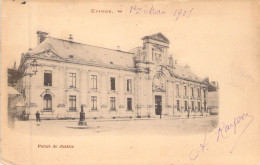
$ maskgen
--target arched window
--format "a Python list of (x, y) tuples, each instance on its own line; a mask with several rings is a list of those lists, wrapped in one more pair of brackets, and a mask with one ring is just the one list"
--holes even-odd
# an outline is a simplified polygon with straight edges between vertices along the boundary
[(44, 110), (50, 110), (48, 111), (52, 110), (52, 96), (49, 94), (45, 94), (43, 99), (44, 103)]

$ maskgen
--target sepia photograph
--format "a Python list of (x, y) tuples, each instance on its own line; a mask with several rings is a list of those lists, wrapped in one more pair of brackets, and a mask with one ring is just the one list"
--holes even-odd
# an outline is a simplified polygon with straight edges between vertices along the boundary
[[(27, 52), (21, 54), (20, 64), (16, 67), (16, 60), (13, 67), (8, 69), (8, 97), (8, 104), (9, 124), (20, 131), (27, 131), (32, 122), (37, 122), (36, 130), (45, 134), (44, 127), (51, 127), (55, 131), (54, 127), (62, 132), (69, 132), (71, 128), (78, 129), (90, 129), (90, 132), (116, 131), (120, 132), (135, 133), (139, 130), (153, 130), (155, 134), (160, 132), (162, 126), (164, 131), (178, 134), (210, 131), (216, 127), (218, 122), (218, 85), (217, 81), (210, 82), (208, 77), (203, 79), (198, 76), (190, 69), (189, 65), (181, 66), (169, 51), (169, 41), (161, 32), (142, 37), (143, 45), (132, 49), (127, 52), (117, 49), (112, 49), (89, 45), (73, 41), (72, 33), (67, 39), (53, 38), (48, 32), (36, 31), (37, 44), (36, 48), (29, 48)], [(198, 125), (198, 129), (193, 129), (193, 125)], [(86, 118), (90, 122), (87, 126)], [(82, 134), (82, 130), (77, 133)]]
[(126, 1), (54, 1), (43, 0), (31, 1), (5, 1), (1, 5), (1, 164), (170, 164), (259, 164), (259, 119), (260, 113), (256, 110), (259, 105), (259, 47), (259, 3), (255, 1), (220, 2), (216, 1)]

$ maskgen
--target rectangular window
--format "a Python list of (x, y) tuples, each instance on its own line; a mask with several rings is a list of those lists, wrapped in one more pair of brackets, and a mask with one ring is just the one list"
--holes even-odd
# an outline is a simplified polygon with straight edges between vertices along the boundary
[(206, 90), (204, 88), (203, 92), (204, 94), (204, 98), (206, 98)]
[(95, 96), (91, 96), (91, 100), (92, 110), (97, 110), (97, 97)]
[(152, 47), (152, 60), (154, 60), (154, 49)]
[(47, 94), (45, 95), (44, 96), (44, 110), (48, 110), (46, 111), (51, 110), (52, 110), (52, 99), (51, 95)]
[(179, 112), (180, 108), (180, 104), (178, 99), (177, 101), (177, 109)]
[(69, 81), (70, 85), (69, 83), (70, 87), (76, 87), (76, 73), (69, 73)]
[(116, 98), (114, 97), (110, 97), (110, 110), (116, 110)]
[(194, 90), (192, 86), (191, 88), (191, 92), (192, 98), (194, 95)]
[(127, 110), (132, 110), (132, 98), (127, 98)]
[(188, 87), (184, 86), (184, 95), (187, 96), (187, 88)]
[(52, 72), (50, 71), (45, 70), (44, 73), (44, 86), (52, 86)]
[(128, 92), (132, 92), (132, 81), (133, 80), (129, 79), (127, 81), (127, 90)]
[(76, 96), (74, 96), (70, 95), (69, 97), (69, 101), (70, 105), (69, 110), (76, 110)]
[(208, 111), (207, 110), (207, 104), (205, 100), (204, 102), (204, 112)]
[(115, 78), (114, 77), (110, 77), (111, 89), (111, 90), (115, 90)]
[(185, 111), (189, 110), (188, 109), (187, 101), (185, 101)]
[(192, 101), (192, 111), (194, 111), (194, 101)]
[(95, 75), (91, 75), (92, 89), (97, 89), (97, 76)]
[(181, 95), (179, 93), (179, 85), (177, 84), (176, 86), (177, 96)]
[(200, 97), (201, 93), (200, 94), (200, 89), (198, 87), (198, 97)]
[(198, 104), (198, 111), (201, 111), (201, 106), (199, 101)]

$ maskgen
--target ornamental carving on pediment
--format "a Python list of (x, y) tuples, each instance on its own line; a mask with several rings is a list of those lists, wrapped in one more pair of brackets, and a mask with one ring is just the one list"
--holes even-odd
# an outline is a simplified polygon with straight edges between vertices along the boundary
[(155, 40), (161, 41), (165, 41), (166, 40), (159, 35), (155, 35), (155, 36), (150, 37)]
[(173, 58), (171, 57), (169, 57), (169, 66), (172, 67), (173, 67)]
[(42, 53), (37, 56), (42, 57), (53, 59), (62, 59), (60, 57), (55, 54), (51, 51), (46, 51)]
[(147, 56), (145, 51), (144, 50), (141, 54), (140, 59), (142, 62), (146, 62)]
[(137, 53), (136, 60), (140, 62), (146, 62), (147, 60), (147, 56), (146, 52), (144, 48), (138, 48)]

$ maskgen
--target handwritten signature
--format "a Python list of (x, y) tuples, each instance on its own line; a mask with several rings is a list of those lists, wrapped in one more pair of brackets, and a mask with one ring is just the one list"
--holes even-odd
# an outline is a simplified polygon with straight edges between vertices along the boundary
[[(239, 135), (237, 141), (236, 140), (230, 152), (231, 154), (238, 143), (240, 138), (244, 133), (249, 126), (253, 121), (254, 120), (254, 116), (250, 115), (247, 113), (243, 113), (243, 114), (236, 117), (235, 117), (233, 121), (227, 124), (224, 121), (222, 127), (219, 127), (217, 133), (217, 142), (219, 142), (221, 138), (222, 139), (226, 139), (229, 137), (228, 133), (232, 133), (229, 131), (233, 130), (233, 135), (236, 135), (237, 133), (237, 127), (241, 122), (242, 121), (248, 119), (246, 118), (251, 119), (247, 124)], [(206, 134), (205, 134), (203, 143), (201, 144), (200, 145), (200, 149), (194, 149), (190, 152), (189, 156), (191, 160), (196, 160), (202, 152), (209, 149), (205, 146), (208, 146), (208, 144), (206, 141)]]
[(191, 160), (194, 160), (198, 158), (201, 152), (204, 152), (205, 149), (209, 150), (205, 147), (209, 144), (207, 143), (206, 142), (206, 134), (205, 132), (204, 140), (202, 144), (200, 144), (200, 150), (194, 149), (191, 151), (189, 156)]

